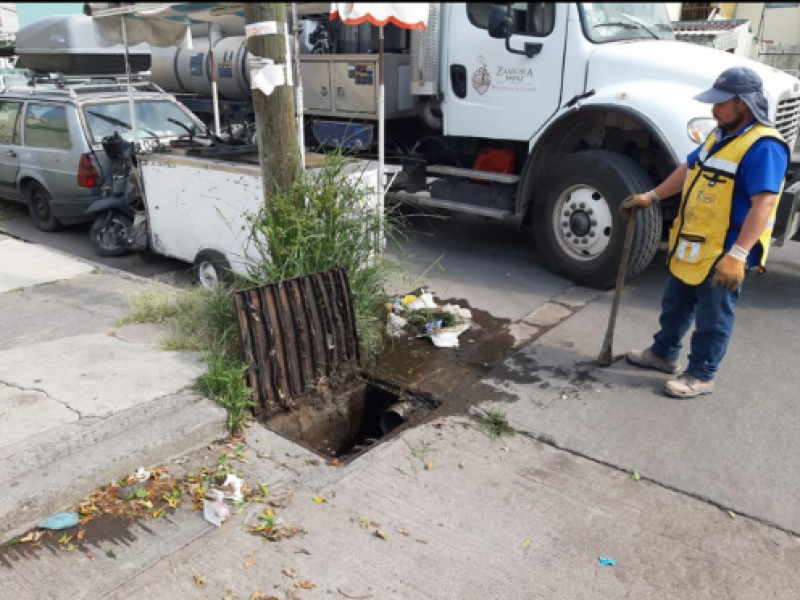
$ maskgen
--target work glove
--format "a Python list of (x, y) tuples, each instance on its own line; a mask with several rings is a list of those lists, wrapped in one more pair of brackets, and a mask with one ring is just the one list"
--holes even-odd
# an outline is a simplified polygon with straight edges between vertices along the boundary
[(636, 194), (628, 196), (621, 205), (619, 211), (621, 217), (625, 219), (629, 219), (635, 211), (649, 208), (653, 204), (653, 200), (649, 193), (645, 193), (643, 194)]
[(745, 262), (727, 254), (718, 262), (711, 284), (712, 288), (720, 285), (732, 291), (736, 291), (741, 285), (745, 276)]

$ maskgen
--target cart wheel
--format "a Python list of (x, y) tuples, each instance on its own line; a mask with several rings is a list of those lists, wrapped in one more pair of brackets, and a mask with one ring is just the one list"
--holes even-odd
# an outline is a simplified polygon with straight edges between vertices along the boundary
[(225, 256), (220, 252), (213, 250), (204, 250), (199, 252), (194, 262), (194, 274), (201, 286), (207, 289), (213, 289), (221, 285), (229, 285), (233, 283), (234, 277), (230, 264)]

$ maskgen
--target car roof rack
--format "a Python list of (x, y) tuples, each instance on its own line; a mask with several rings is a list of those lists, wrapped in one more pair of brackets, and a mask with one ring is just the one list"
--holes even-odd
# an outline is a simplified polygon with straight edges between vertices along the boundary
[[(127, 92), (129, 88), (126, 75), (65, 75), (61, 73), (41, 73), (29, 71), (26, 75), (29, 79), (26, 89), (19, 86), (5, 86), (0, 93), (4, 93), (9, 90), (20, 91), (24, 90), (30, 93), (37, 92), (62, 96), (67, 95), (71, 98), (76, 98), (80, 95), (89, 94), (106, 91), (122, 91)], [(160, 86), (137, 75), (132, 77), (130, 86), (134, 91), (143, 92), (150, 92), (167, 95)], [(37, 84), (47, 86), (54, 87), (37, 87)]]

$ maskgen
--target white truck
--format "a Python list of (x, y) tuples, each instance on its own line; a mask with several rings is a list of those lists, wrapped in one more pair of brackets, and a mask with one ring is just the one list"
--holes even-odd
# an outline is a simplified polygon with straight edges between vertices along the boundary
[[(386, 61), (387, 161), (404, 165), (388, 196), (433, 207), (496, 218), (513, 218), (532, 228), (538, 252), (548, 268), (582, 285), (604, 288), (613, 285), (623, 245), (623, 228), (616, 208), (628, 194), (646, 191), (669, 175), (716, 126), (709, 107), (692, 99), (694, 95), (710, 87), (723, 69), (746, 64), (762, 76), (774, 122), (791, 148), (796, 144), (800, 119), (800, 80), (775, 69), (724, 52), (676, 41), (664, 3), (515, 3), (508, 5), (477, 3), (431, 3), (427, 31), (410, 33), (410, 55), (401, 51)], [(375, 56), (330, 55), (301, 56), (305, 112), (316, 120), (312, 130), (316, 138), (342, 139), (344, 127), (358, 139), (358, 121), (375, 119)], [(650, 264), (677, 211), (678, 196), (639, 214), (629, 273), (633, 277)], [(782, 199), (775, 233), (778, 245), (797, 234), (799, 186), (791, 173)], [(367, 98), (369, 109), (353, 108), (354, 102)]]

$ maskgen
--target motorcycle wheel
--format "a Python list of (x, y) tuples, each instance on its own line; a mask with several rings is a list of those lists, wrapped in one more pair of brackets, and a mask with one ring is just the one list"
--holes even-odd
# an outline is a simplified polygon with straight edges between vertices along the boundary
[(109, 220), (106, 216), (99, 217), (93, 224), (90, 231), (90, 236), (92, 245), (95, 251), (99, 256), (106, 257), (122, 257), (130, 251), (127, 246), (120, 244), (118, 240), (127, 238), (131, 230), (133, 223), (128, 217), (120, 213), (114, 213)]

